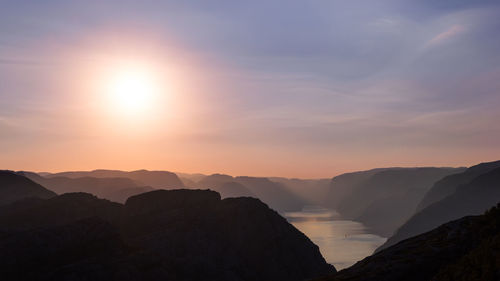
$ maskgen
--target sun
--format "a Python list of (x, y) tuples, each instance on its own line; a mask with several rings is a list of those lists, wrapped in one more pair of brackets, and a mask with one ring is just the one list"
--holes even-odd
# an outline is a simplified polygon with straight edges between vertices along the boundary
[(108, 78), (106, 83), (107, 87), (106, 93), (111, 104), (115, 111), (125, 114), (132, 115), (147, 113), (155, 104), (155, 102), (160, 94), (161, 88), (159, 80), (153, 71), (145, 67), (135, 65), (119, 66), (114, 70)]

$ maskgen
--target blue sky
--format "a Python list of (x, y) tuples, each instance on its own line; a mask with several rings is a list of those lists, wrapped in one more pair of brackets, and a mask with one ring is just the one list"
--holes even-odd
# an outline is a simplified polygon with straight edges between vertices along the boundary
[[(329, 177), (341, 172), (383, 166), (466, 165), (499, 158), (500, 121), (500, 5), (495, 1), (258, 1), (0, 1), (0, 153), (6, 157), (0, 163), (10, 169), (56, 170), (105, 168), (147, 168), (239, 174)], [(171, 95), (177, 100), (189, 95), (189, 102), (169, 120), (155, 120), (155, 133), (138, 131), (133, 137), (119, 132), (114, 134), (92, 129), (92, 108), (86, 105), (81, 81), (73, 73), (79, 61), (91, 63), (124, 49), (131, 49), (150, 58), (160, 55), (173, 64), (172, 71), (182, 70), (189, 94), (180, 91)], [(122, 150), (113, 150), (118, 141)], [(179, 130), (172, 123), (183, 124)]]

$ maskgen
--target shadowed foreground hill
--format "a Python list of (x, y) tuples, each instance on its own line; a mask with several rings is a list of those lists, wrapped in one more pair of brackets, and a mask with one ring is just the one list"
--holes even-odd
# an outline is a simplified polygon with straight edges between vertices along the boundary
[(498, 206), (480, 216), (471, 216), (447, 223), (431, 231), (403, 241), (362, 260), (354, 265), (331, 276), (316, 280), (318, 281), (339, 281), (346, 280), (353, 281), (376, 280), (395, 281), (446, 280), (493, 281), (500, 280), (500, 210)]
[(158, 190), (130, 197), (124, 205), (103, 200), (84, 193), (65, 194), (48, 200), (36, 199), (27, 199), (0, 208), (0, 274), (3, 280), (239, 280), (305, 280), (334, 272), (334, 268), (326, 263), (320, 254), (318, 247), (277, 213), (258, 200), (251, 198), (230, 198), (221, 200), (218, 193), (206, 190)]
[(467, 184), (458, 186), (455, 193), (439, 201), (434, 203), (412, 216), (406, 223), (401, 226), (393, 236), (389, 238), (387, 242), (378, 249), (383, 249), (405, 239), (430, 230), (446, 222), (468, 215), (476, 215), (480, 214), (500, 201), (500, 167), (489, 172), (479, 176)]
[(8, 204), (21, 199), (30, 197), (47, 198), (56, 196), (56, 194), (40, 185), (25, 177), (10, 171), (0, 171), (0, 205)]

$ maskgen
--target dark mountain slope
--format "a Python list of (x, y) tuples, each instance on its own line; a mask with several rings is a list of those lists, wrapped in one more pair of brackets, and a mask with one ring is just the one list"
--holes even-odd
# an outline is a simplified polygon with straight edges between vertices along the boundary
[(302, 280), (320, 272), (331, 271), (332, 267), (327, 265), (319, 253), (319, 249), (304, 235), (297, 230), (277, 213), (258, 200), (251, 198), (231, 198), (220, 200), (220, 195), (214, 191), (175, 190), (171, 191), (155, 191), (131, 197), (125, 205), (127, 223), (124, 230), (133, 245), (153, 251), (157, 254), (166, 257), (175, 257), (179, 269), (185, 269), (185, 274), (192, 274), (193, 267), (208, 280), (217, 279), (223, 274), (225, 280)]
[(27, 178), (23, 176), (10, 171), (0, 171), (0, 205), (8, 204), (24, 198), (33, 197), (44, 198), (48, 198), (56, 196), (56, 194), (40, 185)]
[(456, 192), (442, 200), (434, 203), (411, 217), (405, 224), (401, 226), (393, 236), (383, 245), (378, 249), (383, 249), (407, 238), (430, 230), (445, 222), (459, 218), (468, 215), (475, 215), (480, 214), (500, 201), (500, 167), (485, 174), (479, 176), (468, 184), (457, 187)]
[(427, 192), (422, 200), (417, 207), (417, 212), (422, 210), (433, 203), (437, 202), (454, 193), (457, 187), (461, 185), (467, 184), (475, 178), (496, 168), (500, 168), (500, 161), (491, 162), (483, 163), (473, 166), (459, 173), (450, 175), (442, 179), (435, 183), (431, 189)]
[(113, 280), (113, 268), (120, 263), (116, 262), (123, 256), (127, 257), (128, 249), (121, 239), (116, 228), (101, 219), (95, 218), (90, 218), (66, 224), (0, 235), (0, 259), (2, 280)]
[(27, 198), (27, 199), (18, 201), (12, 204), (0, 207), (0, 229), (17, 230), (25, 230), (35, 228), (56, 226), (91, 217), (99, 217), (107, 221), (118, 222), (121, 214), (122, 205), (98, 198), (90, 194), (84, 193), (68, 193), (44, 200)]
[[(303, 280), (334, 272), (334, 268), (326, 263), (315, 245), (277, 213), (258, 200), (251, 198), (233, 198), (221, 200), (219, 194), (213, 191), (189, 190), (158, 190), (131, 197), (123, 205), (96, 198), (88, 194), (65, 194), (47, 200), (37, 199), (26, 199), (0, 208), (0, 260), (10, 266), (0, 266), (0, 273), (5, 280), (197, 280)], [(46, 260), (38, 261), (43, 256)], [(29, 264), (33, 268), (26, 269)]]
[(500, 279), (500, 251), (496, 251), (499, 247), (500, 223), (500, 205), (481, 216), (471, 216), (447, 223), (431, 231), (403, 241), (362, 260), (354, 265), (335, 274), (318, 280), (329, 280), (336, 281), (347, 280), (351, 281), (374, 280), (394, 281), (405, 280), (409, 281), (432, 280), (473, 280), (494, 281)]

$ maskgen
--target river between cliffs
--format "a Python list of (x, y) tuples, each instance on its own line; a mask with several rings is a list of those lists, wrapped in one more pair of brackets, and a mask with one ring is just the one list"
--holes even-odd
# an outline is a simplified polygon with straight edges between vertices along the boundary
[(287, 212), (283, 214), (289, 222), (306, 235), (319, 247), (324, 258), (338, 270), (351, 266), (356, 262), (372, 254), (374, 250), (388, 239), (371, 233), (362, 223), (354, 221), (342, 219), (338, 213), (333, 210), (327, 209), (317, 206), (305, 206), (302, 211), (296, 212)]

